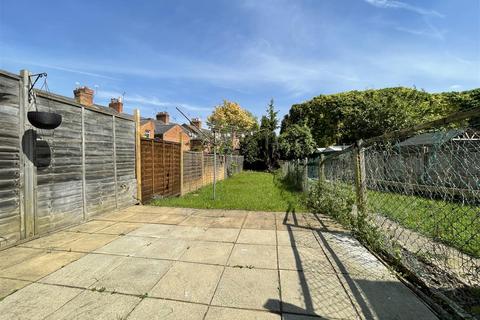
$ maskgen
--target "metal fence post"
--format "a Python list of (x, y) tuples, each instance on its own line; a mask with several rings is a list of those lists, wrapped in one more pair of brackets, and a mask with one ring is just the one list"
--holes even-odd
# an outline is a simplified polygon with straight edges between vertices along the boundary
[(367, 215), (367, 203), (366, 180), (366, 174), (364, 153), (363, 142), (362, 140), (358, 140), (354, 148), (354, 158), (355, 180), (356, 199), (358, 212), (357, 220), (357, 224), (359, 228), (363, 227), (366, 221)]

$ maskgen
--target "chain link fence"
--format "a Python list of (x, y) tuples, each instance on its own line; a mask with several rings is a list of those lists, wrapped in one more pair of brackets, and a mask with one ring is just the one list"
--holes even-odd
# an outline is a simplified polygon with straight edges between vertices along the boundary
[(407, 277), (425, 289), (450, 311), (457, 315), (480, 314), (480, 192), (480, 110), (471, 110), (407, 130), (396, 132), (355, 144), (343, 151), (327, 156), (312, 158), (293, 168), (291, 163), (282, 169), (299, 178), (304, 189), (309, 191), (308, 204), (311, 209), (319, 213), (329, 214), (351, 229), (360, 240), (373, 250), (382, 255)]

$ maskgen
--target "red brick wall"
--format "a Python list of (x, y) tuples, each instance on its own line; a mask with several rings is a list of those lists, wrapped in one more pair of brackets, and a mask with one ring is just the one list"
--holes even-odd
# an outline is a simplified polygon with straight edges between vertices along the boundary
[[(154, 125), (153, 121), (148, 121), (147, 123), (143, 124), (140, 126), (141, 136), (145, 138), (153, 139), (154, 137)], [(150, 134), (146, 135), (146, 133), (148, 130)]]
[(183, 151), (187, 151), (190, 150), (190, 138), (183, 130), (179, 125), (177, 125), (172, 128), (163, 134), (163, 140), (172, 142), (176, 142), (179, 143), (180, 141), (180, 133), (182, 133), (184, 146)]

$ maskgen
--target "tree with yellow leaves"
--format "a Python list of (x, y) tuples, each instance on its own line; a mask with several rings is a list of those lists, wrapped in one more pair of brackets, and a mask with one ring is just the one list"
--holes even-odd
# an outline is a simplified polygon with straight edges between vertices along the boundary
[(247, 133), (258, 128), (258, 124), (256, 118), (248, 111), (242, 108), (238, 103), (224, 100), (222, 104), (218, 105), (212, 113), (207, 119), (207, 124), (211, 130), (219, 134), (220, 142), (224, 141), (224, 143), (220, 143), (223, 150), (219, 151), (230, 152), (239, 148), (239, 142), (238, 138), (239, 134)]

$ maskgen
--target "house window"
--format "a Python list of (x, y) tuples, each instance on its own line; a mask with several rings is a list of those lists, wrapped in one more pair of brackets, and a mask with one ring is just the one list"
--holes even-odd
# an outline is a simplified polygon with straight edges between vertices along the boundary
[(145, 130), (144, 135), (145, 138), (150, 138), (150, 130)]

